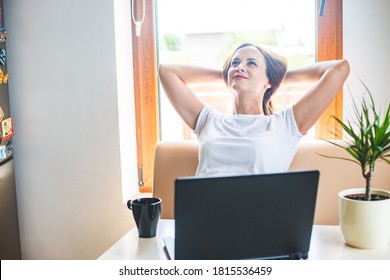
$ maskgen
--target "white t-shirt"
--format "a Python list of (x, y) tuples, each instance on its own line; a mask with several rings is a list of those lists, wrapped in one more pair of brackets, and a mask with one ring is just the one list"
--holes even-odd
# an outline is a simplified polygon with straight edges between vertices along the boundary
[(302, 136), (297, 127), (293, 113), (292, 107), (269, 116), (261, 115), (253, 115), (239, 114), (225, 115), (205, 105), (198, 118), (194, 132), (197, 136), (199, 141), (199, 162), (195, 176), (213, 176), (272, 173), (287, 171), (297, 151), (298, 143)]

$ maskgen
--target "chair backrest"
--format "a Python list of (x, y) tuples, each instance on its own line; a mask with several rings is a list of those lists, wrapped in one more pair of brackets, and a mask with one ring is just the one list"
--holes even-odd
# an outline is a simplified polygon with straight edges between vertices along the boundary
[[(334, 225), (338, 224), (338, 193), (344, 189), (364, 187), (365, 183), (362, 177), (359, 166), (348, 161), (324, 158), (318, 154), (321, 154), (344, 157), (348, 157), (348, 154), (343, 150), (325, 141), (321, 140), (305, 141), (300, 142), (298, 151), (291, 165), (290, 170), (294, 171), (315, 169), (320, 171), (320, 176), (314, 223), (317, 224)], [(198, 164), (198, 141), (161, 141), (157, 143), (155, 151), (153, 178), (153, 195), (162, 198), (162, 218), (167, 219), (174, 219), (174, 182), (177, 177), (194, 175)], [(388, 190), (390, 191), (390, 174), (389, 165), (379, 161), (376, 166), (375, 174), (372, 181), (373, 187)]]
[(162, 209), (161, 218), (166, 219), (173, 219), (174, 215), (174, 182), (177, 177), (186, 176), (192, 176), (195, 174), (198, 163), (198, 143), (194, 141), (179, 141), (175, 142), (165, 141), (159, 141), (156, 146), (154, 160), (153, 183), (153, 195), (162, 199)]

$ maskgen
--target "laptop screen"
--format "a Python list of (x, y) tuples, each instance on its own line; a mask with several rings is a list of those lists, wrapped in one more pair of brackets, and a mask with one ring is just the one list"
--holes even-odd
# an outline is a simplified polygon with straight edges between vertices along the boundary
[(174, 243), (175, 259), (240, 259), (307, 258), (310, 244), (319, 177), (319, 171), (311, 171), (292, 172), (272, 174), (201, 178), (197, 177), (190, 177), (178, 178), (175, 182), (175, 239)]

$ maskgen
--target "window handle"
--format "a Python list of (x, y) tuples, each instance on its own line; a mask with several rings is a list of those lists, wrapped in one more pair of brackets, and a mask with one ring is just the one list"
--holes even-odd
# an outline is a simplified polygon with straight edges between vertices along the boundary
[(144, 186), (143, 173), (143, 169), (142, 165), (139, 169), (139, 178), (138, 185), (140, 186)]

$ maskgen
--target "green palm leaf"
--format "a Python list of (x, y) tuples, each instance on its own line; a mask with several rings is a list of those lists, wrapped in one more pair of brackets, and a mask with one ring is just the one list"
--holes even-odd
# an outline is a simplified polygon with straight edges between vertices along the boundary
[(389, 103), (383, 116), (377, 111), (372, 94), (364, 82), (360, 80), (368, 94), (369, 99), (369, 103), (363, 98), (359, 108), (352, 96), (353, 105), (354, 119), (344, 121), (334, 116), (332, 116), (342, 128), (346, 135), (343, 146), (335, 142), (327, 140), (326, 141), (345, 150), (352, 158), (318, 154), (327, 158), (346, 160), (358, 164), (361, 168), (363, 177), (366, 179), (366, 187), (368, 195), (365, 200), (370, 200), (371, 179), (375, 166), (376, 160), (381, 160), (390, 165), (390, 107)]

